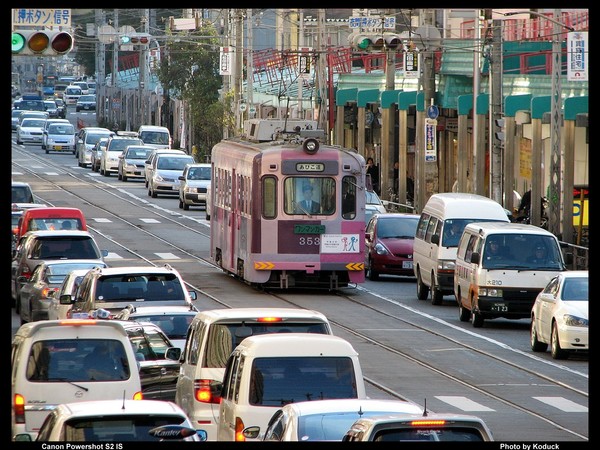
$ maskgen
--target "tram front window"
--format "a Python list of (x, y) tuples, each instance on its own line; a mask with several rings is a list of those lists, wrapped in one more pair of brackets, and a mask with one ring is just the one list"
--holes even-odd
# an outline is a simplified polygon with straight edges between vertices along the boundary
[(284, 182), (284, 189), (285, 193), (284, 197), (285, 209), (286, 214), (295, 215), (300, 214), (309, 216), (316, 215), (333, 215), (336, 211), (336, 190), (335, 179), (331, 178), (295, 177), (289, 177)]

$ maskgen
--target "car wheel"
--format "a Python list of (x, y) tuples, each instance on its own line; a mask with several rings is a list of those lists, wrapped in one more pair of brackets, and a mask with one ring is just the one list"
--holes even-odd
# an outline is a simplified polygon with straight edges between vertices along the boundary
[(374, 281), (380, 280), (379, 279), (379, 273), (373, 269), (373, 262), (370, 258), (369, 260), (368, 275), (369, 280)]
[(18, 145), (22, 145), (23, 143), (23, 142), (17, 139), (17, 143)]
[(152, 193), (150, 187), (148, 189), (148, 196), (152, 197)]
[(420, 270), (417, 273), (417, 298), (420, 300), (426, 300), (429, 293), (429, 288), (423, 282), (421, 277)]
[(180, 198), (179, 201), (179, 209), (183, 209), (184, 202), (183, 204), (183, 202)]
[(566, 359), (568, 355), (566, 351), (561, 348), (559, 338), (558, 331), (558, 327), (555, 321), (553, 325), (551, 337), (551, 355), (553, 359)]
[(120, 172), (117, 172), (117, 176), (118, 180), (122, 180), (122, 176)]
[(122, 174), (121, 177), (122, 181), (126, 182), (128, 179), (128, 177), (124, 174)]
[(110, 177), (110, 175), (111, 175), (109, 171), (105, 169), (103, 175), (106, 177)]
[(431, 300), (432, 305), (439, 305), (443, 303), (443, 295), (441, 291), (436, 287), (435, 280), (435, 276), (433, 272), (431, 275)]
[(207, 213), (206, 216), (205, 215), (207, 221), (210, 221), (210, 214)]
[(47, 154), (49, 154), (49, 150), (46, 149), (45, 152)]
[(535, 327), (535, 318), (533, 318), (531, 323), (530, 332), (530, 343), (532, 351), (537, 352), (543, 352), (547, 350), (548, 344), (539, 341), (537, 337), (537, 333)]
[(477, 328), (481, 328), (482, 327), (484, 323), (484, 319), (482, 314), (481, 313), (474, 310), (472, 314), (472, 323), (473, 327)]
[(190, 209), (190, 205), (185, 203), (183, 203), (183, 209), (187, 211), (188, 210)]
[(153, 198), (157, 198), (157, 194), (152, 188), (151, 193), (151, 197)]
[(459, 320), (462, 322), (468, 322), (471, 317), (471, 311), (463, 306), (462, 301), (460, 296), (460, 294), (458, 298), (459, 308)]
[(46, 146), (42, 144), (41, 148), (44, 150), (46, 150)]

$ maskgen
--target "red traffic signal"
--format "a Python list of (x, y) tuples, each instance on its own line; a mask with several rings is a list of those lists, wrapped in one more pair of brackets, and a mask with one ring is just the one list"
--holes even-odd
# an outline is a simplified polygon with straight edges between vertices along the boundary
[(130, 37), (130, 44), (135, 45), (145, 45), (149, 44), (150, 40), (150, 35), (148, 34), (131, 34)]

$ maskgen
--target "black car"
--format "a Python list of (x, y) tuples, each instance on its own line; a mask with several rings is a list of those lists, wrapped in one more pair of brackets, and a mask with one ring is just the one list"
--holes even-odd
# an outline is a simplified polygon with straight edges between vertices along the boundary
[[(144, 399), (151, 399), (171, 401), (175, 402), (176, 385), (180, 369), (179, 356), (175, 360), (166, 358), (165, 354), (168, 348), (175, 347), (158, 325), (148, 322), (126, 321), (120, 321), (125, 328), (136, 355), (138, 363)], [(175, 348), (170, 351), (180, 352), (180, 348)]]
[(96, 109), (96, 95), (84, 95), (80, 96), (76, 103), (76, 113), (82, 110), (86, 110), (95, 111)]

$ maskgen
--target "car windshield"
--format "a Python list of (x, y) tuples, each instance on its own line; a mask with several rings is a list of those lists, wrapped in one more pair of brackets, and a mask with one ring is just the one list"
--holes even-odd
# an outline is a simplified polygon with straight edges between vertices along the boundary
[(57, 124), (55, 125), (50, 125), (48, 129), (48, 134), (70, 135), (74, 135), (75, 134), (75, 130), (72, 124)]
[(24, 119), (21, 125), (23, 129), (24, 128), (31, 127), (36, 127), (43, 128), (45, 124), (45, 120), (43, 119)]
[(382, 217), (379, 218), (377, 225), (377, 236), (380, 238), (414, 239), (417, 228), (419, 217), (396, 218)]
[(166, 157), (162, 157), (158, 159), (157, 167), (158, 169), (167, 170), (178, 170), (183, 171), (186, 164), (192, 163), (194, 162), (193, 158), (188, 158)]
[(129, 159), (141, 159), (145, 160), (148, 156), (152, 149), (135, 148), (131, 148), (129, 149), (128, 149), (125, 157)]
[(144, 131), (140, 134), (140, 138), (147, 144), (169, 144), (169, 134), (165, 132), (155, 131)]

